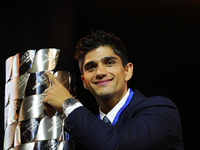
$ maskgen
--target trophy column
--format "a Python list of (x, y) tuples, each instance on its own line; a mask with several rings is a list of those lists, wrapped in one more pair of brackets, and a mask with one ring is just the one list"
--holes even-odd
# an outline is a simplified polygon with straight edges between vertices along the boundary
[[(44, 73), (45, 70), (49, 70), (53, 73), (57, 63), (60, 51), (59, 49), (51, 48), (46, 49), (32, 50), (22, 52), (10, 57), (6, 61), (6, 77), (5, 90), (4, 123), (4, 150), (12, 149), (13, 150), (74, 150), (75, 146), (73, 142), (69, 138), (68, 133), (64, 132), (64, 123), (66, 118), (61, 115), (55, 110), (47, 111), (45, 107), (42, 102), (44, 98), (44, 92), (47, 88), (47, 79)], [(75, 76), (66, 71), (58, 71), (53, 74), (70, 92), (75, 97)]]

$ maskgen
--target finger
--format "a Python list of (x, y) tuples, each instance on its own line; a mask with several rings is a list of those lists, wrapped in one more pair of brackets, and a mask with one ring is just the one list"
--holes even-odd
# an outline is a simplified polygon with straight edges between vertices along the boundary
[[(44, 73), (47, 79), (46, 80), (46, 84), (48, 88), (51, 87), (51, 83), (48, 75), (48, 71), (45, 71)], [(49, 73), (50, 73), (50, 72), (49, 71)]]
[(54, 116), (56, 112), (57, 111), (53, 108), (45, 107), (44, 110), (46, 114), (50, 117)]
[(59, 83), (59, 82), (53, 74), (49, 71), (45, 71), (45, 74), (51, 82), (53, 84)]
[(44, 91), (45, 95), (48, 95), (49, 90), (53, 87), (51, 86), (50, 86)]
[(43, 103), (46, 109), (54, 110), (56, 109), (47, 103)]
[(51, 86), (51, 82), (50, 82), (48, 77), (45, 73), (47, 79), (46, 80), (46, 84), (48, 88)]

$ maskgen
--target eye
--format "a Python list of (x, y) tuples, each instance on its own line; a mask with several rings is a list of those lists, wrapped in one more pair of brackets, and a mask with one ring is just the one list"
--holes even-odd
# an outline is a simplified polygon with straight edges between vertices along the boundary
[(93, 65), (89, 65), (91, 66), (87, 66), (85, 69), (86, 71), (90, 71), (89, 72), (94, 70), (95, 68), (95, 66)]
[(107, 66), (108, 65), (111, 65), (115, 63), (115, 61), (111, 60), (110, 60), (106, 61)]

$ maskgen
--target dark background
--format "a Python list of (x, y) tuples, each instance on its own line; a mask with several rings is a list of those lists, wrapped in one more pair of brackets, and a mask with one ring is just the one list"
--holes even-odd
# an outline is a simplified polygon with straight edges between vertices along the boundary
[(146, 96), (162, 95), (168, 97), (176, 104), (179, 109), (182, 122), (183, 134), (185, 149), (191, 150), (200, 148), (199, 111), (199, 80), (198, 75), (199, 71), (199, 54), (198, 54), (200, 39), (200, 2), (196, 0), (131, 0), (68, 0), (64, 1), (38, 1), (30, 2), (2, 1), (0, 7), (0, 29), (1, 85), (1, 126), (1, 145), (3, 145), (3, 137), (4, 129), (3, 125), (4, 101), (5, 73), (5, 62), (7, 58), (25, 50), (47, 48), (61, 48), (61, 53), (56, 70), (66, 70), (76, 74), (77, 84), (77, 96), (87, 108), (94, 112), (97, 107), (94, 97), (90, 96), (89, 92), (83, 89), (78, 68), (78, 63), (72, 58), (72, 54), (79, 39), (90, 33), (101, 29), (108, 32), (112, 32), (122, 40), (126, 44), (129, 59), (134, 65), (134, 74), (132, 79), (130, 80), (129, 85), (132, 89), (136, 88)]

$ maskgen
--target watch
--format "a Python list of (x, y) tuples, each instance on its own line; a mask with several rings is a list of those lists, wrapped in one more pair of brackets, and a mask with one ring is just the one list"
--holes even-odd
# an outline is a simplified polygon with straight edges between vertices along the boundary
[(63, 109), (64, 112), (66, 108), (73, 105), (78, 102), (75, 98), (69, 98), (65, 100), (62, 105)]

